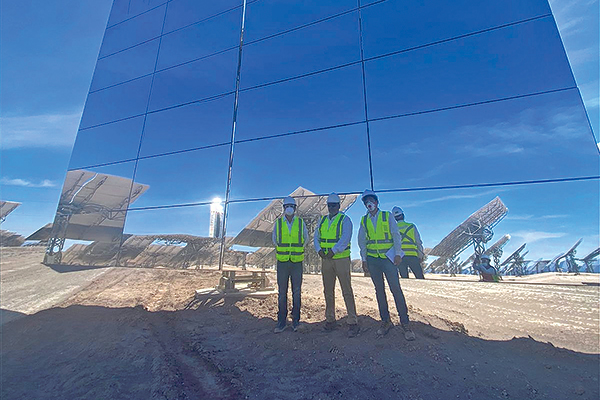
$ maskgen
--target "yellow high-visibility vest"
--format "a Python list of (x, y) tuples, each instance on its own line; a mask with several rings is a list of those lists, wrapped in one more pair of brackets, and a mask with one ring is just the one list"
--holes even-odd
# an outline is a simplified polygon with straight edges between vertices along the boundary
[[(344, 214), (338, 213), (330, 222), (328, 216), (323, 216), (319, 227), (320, 239), (319, 243), (322, 250), (327, 250), (332, 249), (339, 241), (341, 237), (342, 227), (343, 222), (346, 217)], [(338, 259), (350, 257), (350, 243), (349, 243), (345, 250), (334, 255), (332, 259)]]
[(415, 225), (404, 221), (397, 222), (400, 234), (402, 237), (402, 248), (405, 254), (405, 255), (418, 257), (418, 249), (415, 236)]
[(381, 211), (378, 213), (376, 229), (368, 215), (363, 216), (361, 222), (366, 233), (367, 243), (366, 241), (367, 252), (367, 256), (370, 256), (378, 258), (387, 258), (386, 254), (389, 249), (393, 247), (393, 238), (390, 231), (389, 225), (389, 221), (391, 217), (391, 213), (386, 211)]
[(281, 262), (285, 262), (289, 261), (296, 262), (300, 262), (304, 260), (304, 246), (305, 242), (303, 232), (304, 234), (304, 222), (302, 219), (295, 216), (292, 221), (291, 229), (289, 228), (284, 216), (281, 216), (276, 223), (276, 236), (277, 240), (276, 253), (276, 259)]

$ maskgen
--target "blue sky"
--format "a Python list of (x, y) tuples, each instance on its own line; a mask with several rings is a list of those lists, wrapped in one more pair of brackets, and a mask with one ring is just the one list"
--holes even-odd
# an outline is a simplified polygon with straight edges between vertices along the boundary
[[(118, 49), (100, 48), (112, 0), (2, 1), (0, 12), (1, 199), (23, 202), (2, 227), (27, 236), (53, 218), (88, 92), (111, 84), (111, 75), (99, 75), (92, 81), (96, 59)], [(570, 91), (463, 109), (371, 122), (375, 187), (386, 189), (598, 175), (598, 155), (576, 92)], [(554, 34), (552, 22), (541, 22), (534, 27), (524, 24), (506, 32), (454, 41), (434, 51), (416, 51), (370, 62), (366, 70), (371, 118), (386, 117), (399, 108), (408, 112), (488, 99), (490, 93), (497, 97), (563, 87), (573, 84)], [(510, 210), (509, 214), (496, 230), (495, 239), (508, 232), (513, 238), (504, 250), (510, 252), (526, 241), (532, 258), (551, 257), (584, 237), (579, 256), (598, 246), (598, 181), (511, 187), (415, 192), (381, 195), (383, 208), (402, 205), (409, 220), (418, 224), (427, 247), (432, 247), (470, 214), (499, 194)], [(282, 139), (237, 144), (232, 198), (283, 196), (300, 184), (315, 192), (362, 190), (369, 184), (368, 159), (355, 148), (364, 138), (364, 126), (356, 125)], [(250, 90), (241, 93), (238, 138), (242, 139), (347, 122), (362, 112), (361, 85), (345, 84), (342, 92), (334, 92), (331, 82), (360, 82), (360, 64), (311, 78), (316, 91), (308, 93), (295, 81), (258, 91)], [(356, 40), (349, 28), (354, 22), (349, 15), (313, 31), (314, 37), (293, 34), (245, 49), (242, 88), (317, 69), (352, 61), (360, 56), (344, 49)], [(202, 149), (202, 157), (182, 156), (165, 172), (163, 158), (141, 161), (136, 180), (152, 187), (134, 206), (148, 206), (209, 200), (222, 192), (225, 172), (216, 160), (226, 158), (228, 148)], [(597, 139), (599, 126), (598, 65), (598, 1), (574, 0), (551, 0), (552, 8)], [(436, 14), (425, 15), (432, 27), (423, 38), (409, 36), (418, 18), (407, 18), (400, 23), (391, 11), (389, 20), (369, 20), (369, 9), (365, 9), (365, 57), (377, 56), (380, 46), (390, 49), (386, 32), (401, 25), (409, 47), (454, 33), (443, 22), (450, 11), (441, 7)], [(152, 233), (168, 230), (172, 233), (208, 234), (208, 208), (198, 207), (174, 211), (129, 215), (125, 229), (129, 233)], [(292, 169), (296, 181), (277, 186), (270, 185), (271, 163), (257, 165), (254, 156), (258, 151), (283, 152), (291, 150), (312, 156), (309, 161), (326, 158), (337, 167), (334, 181), (321, 178), (318, 167)], [(271, 23), (268, 27), (254, 26), (248, 18), (248, 42), (298, 23), (307, 22), (339, 11), (322, 8)], [(156, 138), (153, 146), (142, 146), (141, 155), (177, 149), (183, 141), (159, 140), (164, 129), (163, 112), (148, 118), (147, 136)], [(182, 168), (215, 169), (204, 192), (175, 184)], [(193, 108), (194, 115), (210, 115), (215, 127), (231, 118), (231, 96)], [(159, 95), (150, 104), (151, 110), (172, 105), (170, 88), (179, 77), (168, 70), (156, 78)], [(232, 205), (228, 231), (235, 234), (265, 203)], [(76, 152), (71, 160), (71, 168), (125, 158), (110, 148), (96, 150), (93, 160)], [(236, 57), (226, 53), (212, 61), (223, 75), (224, 86), (201, 90), (230, 90), (234, 83), (231, 69), (218, 68)], [(227, 141), (228, 130), (209, 136), (186, 136), (187, 145), (204, 145)], [(294, 41), (311, 40), (311, 46), (323, 46), (318, 56), (284, 51)], [(488, 7), (489, 24), (499, 24), (520, 16)], [(159, 59), (159, 68), (168, 66), (190, 51), (206, 50), (172, 48), (173, 53)], [(134, 167), (122, 163), (102, 171), (127, 176)], [(137, 144), (121, 136), (118, 147), (124, 152)], [(170, 111), (191, 125), (187, 108)], [(175, 183), (167, 186), (157, 175), (158, 171), (175, 177)], [(349, 212), (356, 222), (364, 211), (358, 202)], [(148, 72), (129, 68), (116, 72), (134, 77)], [(132, 56), (141, 59), (153, 49), (151, 43)], [(206, 64), (192, 64), (187, 73), (199, 74)], [(124, 121), (122, 129), (133, 129), (141, 120)], [(224, 42), (236, 39), (235, 33), (220, 31)], [(95, 124), (96, 115), (86, 115), (82, 126)], [(389, 87), (402, 88), (403, 96), (390, 96)], [(259, 1), (248, 12), (265, 13)], [(452, 62), (457, 56), (472, 60), (473, 64)], [(503, 45), (514, 37), (525, 38), (513, 46)], [(460, 73), (471, 78), (460, 81), (449, 79)], [(476, 20), (470, 30), (486, 28)], [(392, 135), (388, 132), (413, 132), (413, 135)], [(466, 65), (475, 65), (473, 71), (464, 71)], [(315, 102), (331, 95), (330, 102)], [(318, 135), (319, 147), (310, 141)], [(124, 58), (123, 65), (137, 65)], [(89, 101), (103, 101), (99, 94)], [(275, 119), (284, 112), (289, 119)], [(176, 127), (183, 133), (190, 127)]]

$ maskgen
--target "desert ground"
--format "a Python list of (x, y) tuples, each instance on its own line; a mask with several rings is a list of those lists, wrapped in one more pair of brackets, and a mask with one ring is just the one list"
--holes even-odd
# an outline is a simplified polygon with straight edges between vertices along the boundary
[[(210, 295), (195, 297), (196, 289), (215, 287), (220, 275), (217, 271), (120, 268), (48, 267), (41, 264), (43, 248), (3, 248), (0, 254), (1, 293), (1, 399), (408, 399), (598, 399), (600, 367), (599, 282), (598, 274), (544, 274), (519, 278), (507, 277), (503, 283), (479, 283), (475, 277), (428, 275), (426, 280), (401, 280), (417, 339), (407, 343), (399, 328), (377, 338), (378, 314), (371, 278), (354, 275), (353, 286), (362, 331), (358, 337), (349, 338), (344, 323), (345, 308), (338, 286), (336, 304), (340, 327), (332, 332), (323, 331), (324, 305), (320, 275), (304, 275), (302, 291), (302, 329), (275, 334), (276, 294), (260, 298), (237, 295)], [(390, 310), (394, 310), (389, 292)]]

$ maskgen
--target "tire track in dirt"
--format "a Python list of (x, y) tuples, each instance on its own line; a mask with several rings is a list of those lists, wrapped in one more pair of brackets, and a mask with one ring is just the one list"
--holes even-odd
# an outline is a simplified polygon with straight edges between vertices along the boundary
[(188, 331), (178, 327), (172, 315), (167, 316), (160, 312), (153, 314), (152, 320), (149, 324), (149, 328), (160, 350), (155, 356), (155, 361), (153, 365), (153, 372), (159, 378), (153, 388), (153, 398), (160, 399), (191, 399), (206, 398), (227, 400), (243, 398), (235, 386), (231, 384), (231, 379), (225, 374), (220, 366), (214, 363), (197, 340), (184, 336), (180, 333)]

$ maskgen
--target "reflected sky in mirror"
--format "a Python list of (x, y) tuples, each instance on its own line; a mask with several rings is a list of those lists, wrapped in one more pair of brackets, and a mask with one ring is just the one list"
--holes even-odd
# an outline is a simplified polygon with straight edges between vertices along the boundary
[[(486, 182), (495, 182), (592, 175), (598, 172), (598, 154), (589, 143), (589, 133), (584, 114), (580, 106), (577, 92), (572, 90), (564, 92), (423, 115), (371, 122), (371, 145), (373, 157), (374, 180), (376, 189), (404, 188)], [(399, 169), (392, 169), (389, 165), (398, 165)]]
[(143, 126), (143, 116), (134, 118), (81, 131), (78, 133), (72, 153), (69, 165), (69, 169), (81, 168), (106, 163), (136, 159)]
[(369, 172), (367, 142), (365, 124), (279, 138), (240, 143), (236, 144), (232, 183), (232, 197), (238, 199), (271, 196), (286, 196), (299, 186), (316, 193), (326, 193), (332, 191), (357, 191), (369, 185)]
[(140, 44), (145, 41), (151, 40), (160, 36), (164, 18), (166, 5), (163, 5), (133, 18), (125, 20), (121, 23), (107, 28), (100, 51), (99, 57), (101, 58)]
[(156, 206), (204, 202), (211, 201), (215, 196), (224, 198), (229, 156), (229, 145), (220, 147), (139, 160), (136, 172), (136, 181), (150, 186), (145, 196), (137, 203), (135, 207)]

